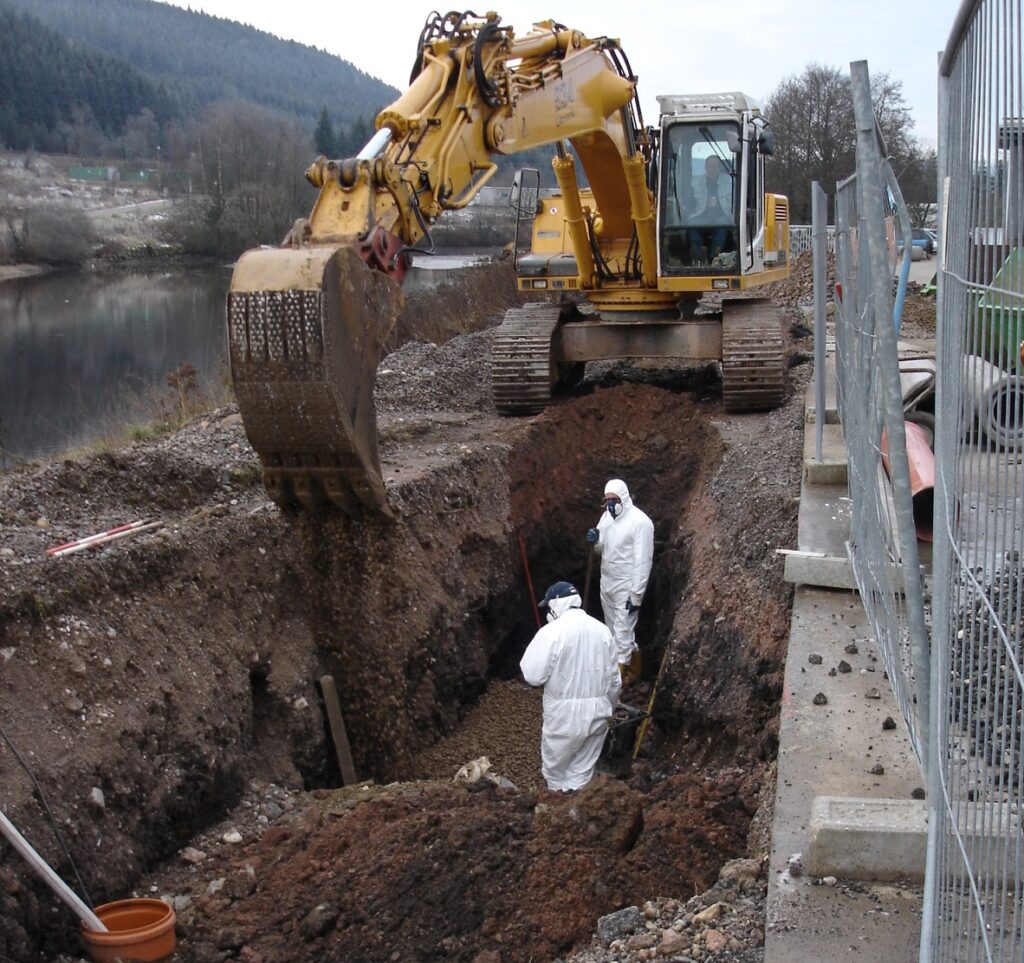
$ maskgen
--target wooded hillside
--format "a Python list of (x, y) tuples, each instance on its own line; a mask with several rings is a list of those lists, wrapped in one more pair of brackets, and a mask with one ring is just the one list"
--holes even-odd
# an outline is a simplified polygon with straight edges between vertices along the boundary
[(223, 19), (147, 0), (0, 0), (0, 125), (0, 142), (9, 148), (70, 149), (55, 135), (60, 124), (74, 123), (74, 110), (92, 118), (107, 137), (120, 133), (127, 118), (147, 107), (160, 125), (177, 117), (187, 126), (198, 118), (205, 106), (217, 101), (245, 99), (296, 119), (311, 132), (322, 107), (326, 105), (334, 121), (347, 128), (361, 118), (372, 118), (380, 107), (394, 100), (397, 91), (336, 56)]

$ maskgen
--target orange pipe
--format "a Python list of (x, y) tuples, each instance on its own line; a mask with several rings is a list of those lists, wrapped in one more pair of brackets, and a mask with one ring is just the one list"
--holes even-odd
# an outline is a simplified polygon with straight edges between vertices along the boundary
[[(933, 542), (934, 481), (934, 455), (924, 427), (912, 422), (905, 422), (906, 443), (911, 490), (913, 515), (918, 539), (927, 542)], [(887, 474), (891, 479), (886, 432), (883, 431), (881, 444), (883, 464)]]

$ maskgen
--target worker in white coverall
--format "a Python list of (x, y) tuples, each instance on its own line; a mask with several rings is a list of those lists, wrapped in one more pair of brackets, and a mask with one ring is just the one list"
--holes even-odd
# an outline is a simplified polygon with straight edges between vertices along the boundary
[(611, 479), (605, 485), (604, 500), (605, 509), (596, 527), (587, 531), (587, 540), (601, 557), (600, 593), (605, 622), (612, 633), (617, 648), (620, 667), (625, 681), (639, 679), (641, 668), (640, 658), (635, 639), (635, 629), (649, 578), (653, 556), (654, 528), (651, 519), (633, 503), (626, 485), (621, 479)]
[(621, 685), (615, 645), (607, 627), (584, 612), (579, 591), (570, 583), (561, 580), (551, 586), (539, 606), (547, 608), (548, 624), (539, 629), (524, 653), (520, 665), (525, 681), (532, 686), (544, 685), (541, 751), (543, 777), (549, 789), (556, 791), (571, 791), (583, 787), (592, 779), (614, 709), (618, 702)]

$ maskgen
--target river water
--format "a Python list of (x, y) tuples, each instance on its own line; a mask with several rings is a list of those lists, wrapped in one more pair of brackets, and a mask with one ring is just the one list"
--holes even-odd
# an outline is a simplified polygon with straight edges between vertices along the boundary
[[(123, 432), (125, 425), (157, 422), (163, 410), (172, 410), (178, 397), (166, 379), (184, 363), (193, 366), (198, 387), (211, 399), (227, 398), (224, 304), (232, 266), (174, 266), (96, 272), (85, 271), (46, 275), (0, 283), (0, 467), (9, 467), (21, 459), (50, 457)], [(444, 256), (418, 260), (403, 285), (406, 295), (441, 282), (476, 256)]]

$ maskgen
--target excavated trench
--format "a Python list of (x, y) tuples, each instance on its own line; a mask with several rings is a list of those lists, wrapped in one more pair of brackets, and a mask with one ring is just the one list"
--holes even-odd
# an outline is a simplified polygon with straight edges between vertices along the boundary
[[(40, 774), (43, 787), (81, 801), (102, 786), (106, 802), (67, 820), (67, 835), (95, 902), (118, 897), (150, 878), (161, 892), (192, 893), (181, 912), (181, 961), (230, 959), (247, 945), (267, 959), (473, 959), (488, 940), (502, 947), (500, 959), (552, 958), (588, 937), (597, 916), (656, 895), (688, 896), (712, 884), (722, 863), (745, 852), (748, 825), (759, 805), (764, 766), (773, 758), (789, 596), (765, 565), (766, 539), (759, 526), (793, 513), (773, 496), (723, 478), (723, 462), (743, 447), (723, 443), (720, 407), (673, 391), (626, 383), (559, 404), (535, 419), (511, 422), (471, 415), (381, 420), (382, 452), (397, 520), (303, 517), (289, 522), (266, 510), (256, 488), (227, 511), (199, 508), (161, 541), (84, 562), (73, 581), (32, 586), (29, 603), (10, 608), (3, 643), (26, 653), (48, 650), (62, 620), (78, 621), (83, 660), (114, 662), (94, 688), (71, 676), (82, 722), (64, 718), (53, 733), (78, 750), (39, 746), (63, 764)], [(628, 702), (653, 708), (653, 722), (629, 782), (604, 777), (567, 800), (546, 793), (539, 776), (540, 693), (516, 680), (517, 661), (536, 627), (526, 574), (537, 594), (558, 578), (585, 583), (588, 549), (583, 533), (598, 519), (604, 482), (622, 477), (655, 524), (655, 566), (639, 626), (645, 677), (624, 694)], [(51, 898), (7, 856), (0, 861), (0, 953), (19, 960), (51, 960), (74, 943), (72, 928), (53, 927)], [(223, 818), (253, 784), (286, 787), (299, 818), (185, 873), (173, 855)], [(328, 790), (340, 781), (317, 683), (327, 673), (335, 679), (357, 773), (385, 788), (365, 794), (366, 806)], [(41, 683), (32, 660), (11, 660), (7, 684), (24, 692), (26, 717), (51, 711), (42, 688), (65, 684), (58, 675)], [(450, 782), (459, 766), (483, 754), (518, 791), (468, 791)], [(44, 837), (47, 823), (26, 784), (6, 799), (17, 819)], [(332, 905), (330, 925), (295, 928), (317, 903)], [(193, 488), (156, 460), (139, 474)], [(102, 703), (117, 706), (114, 736), (92, 720)], [(124, 477), (124, 466), (98, 464), (84, 471)], [(743, 429), (751, 436), (773, 429), (767, 416)], [(590, 592), (590, 612), (599, 614), (596, 565)], [(225, 893), (209, 888), (214, 877), (229, 880)], [(773, 471), (759, 459), (742, 470)], [(296, 956), (289, 947), (299, 936), (307, 945)]]

